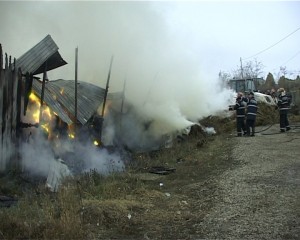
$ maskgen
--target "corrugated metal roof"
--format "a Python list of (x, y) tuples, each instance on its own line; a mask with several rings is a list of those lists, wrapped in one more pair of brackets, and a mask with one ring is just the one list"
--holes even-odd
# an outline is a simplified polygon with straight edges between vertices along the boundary
[(29, 72), (34, 75), (39, 74), (44, 72), (46, 61), (47, 63), (47, 71), (54, 69), (67, 64), (62, 58), (58, 51), (58, 47), (49, 34), (44, 39), (37, 44), (16, 60), (16, 66), (17, 70), (20, 67), (23, 73)]
[[(44, 100), (47, 105), (65, 122), (69, 124), (72, 123), (71, 118), (74, 117), (75, 107), (75, 80), (64, 80), (60, 79), (58, 80), (50, 81), (45, 84)], [(106, 90), (102, 88), (90, 83), (78, 81), (77, 93), (77, 119), (82, 125), (86, 124), (89, 119), (94, 115), (100, 105), (102, 107), (105, 91)], [(33, 82), (33, 90), (38, 97), (42, 97), (41, 96), (42, 83), (35, 79)], [(121, 98), (123, 94), (117, 93), (110, 93), (107, 98), (116, 100)], [(68, 114), (72, 115), (70, 118)]]

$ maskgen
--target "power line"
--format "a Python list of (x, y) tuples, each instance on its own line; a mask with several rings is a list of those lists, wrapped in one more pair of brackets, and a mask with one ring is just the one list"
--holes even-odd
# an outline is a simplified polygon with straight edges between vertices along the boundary
[[(284, 66), (286, 64), (296, 57), (300, 54), (300, 49), (299, 51), (287, 60), (283, 63), (280, 65), (278, 65), (278, 68), (280, 67)], [(276, 69), (277, 69), (277, 68), (274, 68), (273, 71)], [(300, 71), (298, 71), (299, 72), (300, 74)]]
[(289, 62), (297, 56), (300, 52), (300, 49), (298, 52), (286, 61), (282, 64), (280, 65), (282, 66)]
[(299, 30), (300, 30), (300, 27), (299, 27), (291, 33), (286, 36), (277, 42), (265, 49), (249, 57), (242, 59), (244, 60), (248, 60), (246, 59), (252, 58), (270, 49), (278, 44), (293, 34)]

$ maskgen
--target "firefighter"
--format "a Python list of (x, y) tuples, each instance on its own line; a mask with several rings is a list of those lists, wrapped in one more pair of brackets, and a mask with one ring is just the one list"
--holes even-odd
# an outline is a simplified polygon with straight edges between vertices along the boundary
[(236, 103), (233, 108), (235, 111), (236, 109), (236, 122), (237, 132), (237, 136), (240, 137), (244, 134), (244, 135), (246, 134), (245, 121), (245, 112), (246, 104), (245, 99), (243, 95), (244, 94), (240, 92), (237, 94)]
[[(255, 136), (255, 125), (257, 110), (257, 102), (254, 97), (254, 93), (252, 92), (250, 92), (248, 96), (247, 106), (247, 110), (246, 125), (247, 132), (246, 136)], [(251, 135), (250, 132), (250, 127), (251, 129)]]
[(280, 118), (280, 132), (283, 132), (288, 131), (291, 129), (289, 125), (288, 114), (289, 108), (290, 110), (291, 99), (286, 93), (284, 89), (285, 88), (279, 88), (277, 92), (279, 93), (278, 99), (277, 106), (279, 110)]
[(273, 87), (271, 90), (271, 96), (276, 104), (277, 104), (278, 99), (277, 98), (276, 91)]

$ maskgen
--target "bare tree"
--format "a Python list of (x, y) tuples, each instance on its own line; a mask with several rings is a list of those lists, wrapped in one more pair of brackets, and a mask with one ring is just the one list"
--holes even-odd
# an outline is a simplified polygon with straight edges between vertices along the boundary
[(237, 68), (233, 70), (232, 69), (232, 74), (233, 78), (239, 79), (243, 78), (241, 69), (238, 65)]
[(288, 72), (286, 66), (280, 66), (280, 72), (281, 76), (284, 76), (285, 77)]
[(244, 69), (243, 67), (244, 75), (245, 77), (250, 78), (258, 78), (263, 72), (264, 65), (256, 59), (254, 61), (250, 61), (246, 62)]
[(221, 71), (219, 73), (219, 81), (224, 84), (228, 84), (227, 83), (231, 78), (231, 74), (227, 72)]
[(229, 79), (230, 81), (231, 77), (230, 73), (224, 71), (220, 71), (219, 74), (219, 82), (221, 87), (223, 88), (226, 87), (224, 88), (228, 87)]
[(237, 67), (234, 71), (233, 69), (232, 75), (236, 78), (258, 78), (262, 75), (264, 66), (263, 64), (256, 59), (253, 61), (248, 61), (243, 64), (241, 60), (241, 66), (237, 66)]

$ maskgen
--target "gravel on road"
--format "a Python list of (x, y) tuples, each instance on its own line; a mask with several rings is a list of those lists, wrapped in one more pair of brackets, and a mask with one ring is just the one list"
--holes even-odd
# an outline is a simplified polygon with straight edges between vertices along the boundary
[(257, 133), (255, 137), (232, 137), (232, 141), (235, 141), (232, 157), (236, 163), (234, 167), (228, 169), (217, 177), (217, 189), (214, 195), (214, 205), (199, 224), (196, 227), (201, 230), (201, 239), (300, 239), (300, 132), (297, 126), (288, 132), (284, 133), (279, 133), (279, 125), (275, 125), (267, 129), (263, 127), (256, 129)]

